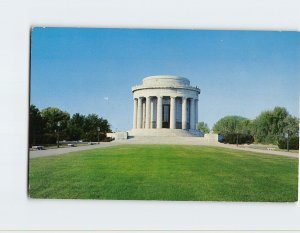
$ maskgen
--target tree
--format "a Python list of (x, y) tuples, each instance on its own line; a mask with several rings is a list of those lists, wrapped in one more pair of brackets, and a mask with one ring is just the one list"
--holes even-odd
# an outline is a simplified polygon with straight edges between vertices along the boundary
[(89, 114), (89, 115), (85, 117), (84, 124), (84, 126), (85, 140), (90, 141), (96, 141), (98, 133), (97, 128), (100, 127), (100, 140), (102, 140), (106, 137), (106, 133), (109, 132), (111, 132), (110, 126), (107, 120), (102, 118), (103, 117), (99, 118), (98, 115), (94, 114)]
[(288, 115), (283, 121), (284, 126), (283, 127), (283, 135), (280, 136), (282, 137), (278, 139), (278, 147), (281, 149), (288, 149), (286, 150), (293, 149), (299, 149), (299, 119), (295, 117)]
[(216, 123), (213, 128), (213, 132), (220, 134), (224, 136), (224, 142), (233, 144), (234, 143), (238, 144), (245, 143), (251, 143), (253, 142), (253, 138), (251, 134), (250, 133), (250, 126), (251, 122), (249, 119), (239, 116), (226, 116), (221, 119), (217, 122)]
[(31, 105), (29, 109), (29, 142), (30, 146), (37, 144), (54, 144), (58, 139), (59, 134), (60, 141), (65, 139), (68, 140), (77, 141), (81, 139), (88, 141), (96, 141), (98, 138), (98, 126), (100, 129), (99, 139), (102, 140), (106, 138), (106, 133), (111, 132), (110, 125), (107, 120), (100, 117), (96, 114), (90, 114), (87, 116), (76, 113), (70, 118), (70, 114), (67, 112), (54, 107), (48, 107), (40, 111), (35, 105)]
[(42, 143), (43, 135), (44, 122), (42, 118), (41, 113), (37, 107), (33, 105), (30, 105), (29, 112), (29, 142), (30, 146), (38, 144)]
[(275, 107), (273, 110), (269, 111), (265, 111), (263, 112), (254, 120), (252, 129), (252, 133), (254, 136), (256, 142), (265, 143), (270, 143), (277, 144), (278, 140), (281, 138), (284, 133), (286, 126), (285, 119), (290, 116), (288, 112), (285, 108), (281, 107)]
[[(42, 110), (41, 114), (43, 119), (45, 122), (45, 134), (46, 140), (44, 140), (48, 143), (55, 143), (57, 137), (56, 137), (58, 130), (61, 139), (66, 137), (66, 130), (70, 117), (69, 113), (63, 111), (57, 108), (49, 107), (47, 108)], [(58, 121), (59, 123), (61, 125), (58, 125)]]
[(85, 116), (78, 113), (77, 113), (73, 115), (69, 121), (69, 122), (67, 126), (67, 139), (69, 140), (73, 140), (77, 141), (83, 138), (84, 138), (84, 128)]
[(283, 121), (283, 133), (288, 133), (291, 137), (295, 136), (294, 137), (299, 135), (299, 119), (296, 117), (288, 115)]
[(204, 134), (205, 134), (210, 132), (210, 130), (208, 126), (205, 122), (199, 122), (197, 126), (197, 129), (203, 133)]

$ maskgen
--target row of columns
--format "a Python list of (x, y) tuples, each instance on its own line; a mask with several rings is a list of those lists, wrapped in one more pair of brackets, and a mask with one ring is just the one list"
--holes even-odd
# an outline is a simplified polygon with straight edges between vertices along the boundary
[[(135, 98), (134, 100), (133, 123), (133, 127), (139, 129), (143, 128), (143, 105), (142, 98)], [(190, 98), (190, 129), (194, 130), (195, 128), (196, 122), (198, 122), (198, 104), (197, 99)], [(151, 112), (151, 97), (146, 97), (145, 114), (145, 128), (150, 130), (151, 126), (151, 117), (153, 120), (153, 111)], [(176, 97), (170, 97), (170, 129), (176, 129)], [(162, 109), (163, 97), (159, 96), (157, 99), (157, 113), (156, 128), (162, 128)], [(187, 98), (181, 96), (182, 100), (182, 129), (187, 129)], [(153, 109), (153, 104), (152, 108)]]

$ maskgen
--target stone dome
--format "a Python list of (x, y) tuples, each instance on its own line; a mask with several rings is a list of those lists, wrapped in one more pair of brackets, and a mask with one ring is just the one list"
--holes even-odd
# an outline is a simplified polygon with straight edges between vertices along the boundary
[(182, 86), (188, 86), (190, 85), (190, 81), (186, 78), (180, 77), (181, 76), (163, 75), (157, 75), (155, 76), (150, 76), (143, 79), (143, 86), (153, 86), (151, 87), (160, 86)]

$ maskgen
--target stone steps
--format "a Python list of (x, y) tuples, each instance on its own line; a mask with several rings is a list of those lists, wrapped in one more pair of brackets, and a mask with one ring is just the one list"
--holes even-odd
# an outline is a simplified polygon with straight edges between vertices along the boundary
[(207, 138), (201, 137), (173, 137), (155, 136), (136, 136), (136, 137), (128, 139), (129, 140), (124, 140), (123, 143), (136, 144), (168, 144), (187, 145), (206, 145), (210, 144), (217, 143), (216, 141), (212, 140), (208, 140)]
[(135, 130), (128, 131), (128, 136), (131, 137), (138, 137), (143, 136), (150, 137), (148, 136), (163, 137), (197, 137), (201, 136), (201, 132), (194, 130), (195, 131), (190, 131), (179, 129), (133, 129)]

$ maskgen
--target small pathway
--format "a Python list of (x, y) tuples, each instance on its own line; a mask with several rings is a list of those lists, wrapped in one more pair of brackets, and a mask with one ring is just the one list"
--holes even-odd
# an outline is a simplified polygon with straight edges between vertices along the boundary
[(233, 149), (247, 151), (261, 153), (275, 155), (285, 156), (290, 157), (299, 158), (299, 154), (297, 153), (290, 152), (284, 151), (278, 151), (272, 150), (260, 149), (245, 147), (243, 145), (239, 145), (239, 146), (227, 144), (220, 143), (216, 143), (212, 145), (220, 147)]
[(74, 147), (60, 148), (56, 148), (43, 150), (39, 150), (29, 151), (29, 157), (32, 158), (50, 156), (64, 154), (66, 153), (80, 151), (89, 150), (93, 149), (100, 148), (108, 147), (118, 145), (117, 143), (104, 142), (100, 142), (100, 144), (89, 145), (83, 146)]

